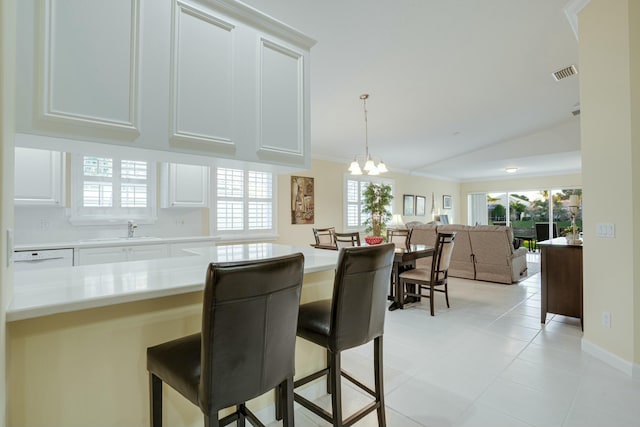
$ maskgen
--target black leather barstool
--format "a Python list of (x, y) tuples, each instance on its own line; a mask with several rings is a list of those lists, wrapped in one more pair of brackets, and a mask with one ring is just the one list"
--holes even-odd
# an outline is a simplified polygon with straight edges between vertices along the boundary
[[(377, 410), (379, 427), (386, 426), (383, 381), (383, 335), (385, 314), (387, 310), (387, 290), (393, 262), (395, 245), (391, 243), (382, 245), (342, 248), (339, 254), (332, 299), (322, 300), (304, 304), (300, 307), (297, 335), (327, 349), (327, 367), (295, 382), (295, 388), (328, 374), (327, 391), (332, 395), (332, 414), (297, 393), (294, 400), (335, 426), (350, 426), (372, 411)], [(347, 373), (341, 370), (340, 352), (374, 340), (374, 366), (375, 390), (370, 389)], [(342, 417), (341, 386), (341, 375), (373, 396), (375, 401), (343, 421)]]
[[(264, 426), (244, 403), (276, 387), (280, 406), (277, 410), (278, 415), (284, 419), (283, 426), (294, 426), (293, 409), (293, 386), (296, 328), (303, 275), (304, 256), (299, 254), (255, 261), (223, 263), (211, 263), (208, 267), (203, 301), (202, 332), (147, 348), (147, 368), (150, 374), (151, 427), (162, 427), (162, 383), (165, 382), (202, 410), (206, 427), (224, 426), (237, 420), (237, 426), (245, 426), (245, 417), (255, 426)], [(235, 412), (219, 420), (217, 411), (235, 405)]]

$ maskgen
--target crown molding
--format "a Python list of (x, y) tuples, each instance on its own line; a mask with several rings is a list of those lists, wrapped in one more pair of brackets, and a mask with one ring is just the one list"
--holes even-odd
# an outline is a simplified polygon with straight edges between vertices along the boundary
[(564, 8), (564, 12), (567, 18), (577, 40), (579, 39), (578, 30), (578, 13), (585, 7), (586, 7), (590, 0), (570, 0)]

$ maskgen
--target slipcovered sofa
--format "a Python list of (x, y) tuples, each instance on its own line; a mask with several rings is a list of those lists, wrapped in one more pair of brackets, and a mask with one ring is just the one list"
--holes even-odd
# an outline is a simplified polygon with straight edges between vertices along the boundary
[[(515, 249), (513, 245), (513, 235), (510, 227), (502, 226), (470, 226), (453, 224), (449, 225), (423, 224), (425, 225), (412, 225), (411, 244), (420, 243), (435, 246), (437, 232), (456, 232), (455, 242), (449, 269), (449, 276), (477, 280), (510, 284), (526, 277), (527, 269), (526, 257), (527, 249), (523, 247)], [(417, 267), (430, 267), (430, 258), (417, 260)]]

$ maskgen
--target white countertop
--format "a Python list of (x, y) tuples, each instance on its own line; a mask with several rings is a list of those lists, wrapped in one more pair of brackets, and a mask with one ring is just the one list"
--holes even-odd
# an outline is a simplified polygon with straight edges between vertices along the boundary
[(8, 322), (73, 311), (180, 294), (203, 290), (206, 271), (209, 262), (241, 261), (268, 258), (299, 252), (303, 253), (305, 257), (304, 273), (310, 273), (334, 269), (337, 262), (338, 251), (333, 251), (268, 243), (257, 243), (214, 245), (208, 247), (195, 248), (190, 250), (195, 255), (189, 256), (157, 259), (151, 260), (55, 268), (29, 271), (15, 271), (14, 276), (14, 289), (12, 301), (7, 310), (6, 318)]

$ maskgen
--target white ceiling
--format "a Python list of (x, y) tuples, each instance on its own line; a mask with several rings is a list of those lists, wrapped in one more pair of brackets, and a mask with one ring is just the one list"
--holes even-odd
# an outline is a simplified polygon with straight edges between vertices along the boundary
[(311, 52), (311, 138), (312, 157), (348, 162), (356, 155), (364, 155), (364, 114), (360, 94), (371, 94), (367, 102), (369, 146), (372, 156), (383, 159), (391, 170), (464, 181), (505, 177), (504, 167), (519, 167), (515, 176), (548, 175), (580, 172), (579, 120), (571, 114), (579, 104), (578, 75), (555, 82), (550, 73), (578, 62), (578, 43), (564, 11), (567, 0), (245, 0), (250, 5), (318, 40)]

